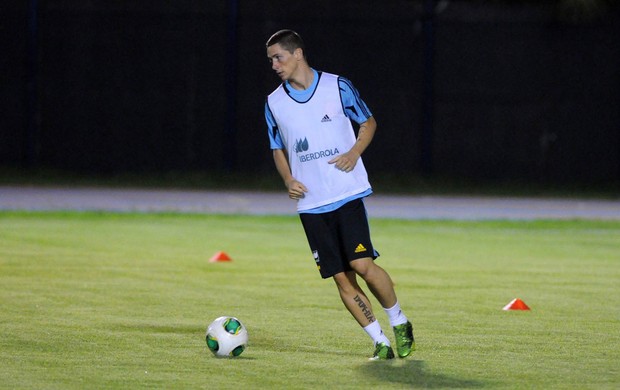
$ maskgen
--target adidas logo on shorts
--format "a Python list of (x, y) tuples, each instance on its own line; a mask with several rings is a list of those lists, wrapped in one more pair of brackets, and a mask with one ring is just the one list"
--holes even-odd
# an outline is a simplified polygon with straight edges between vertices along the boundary
[(364, 252), (367, 250), (361, 243), (356, 247), (355, 252), (355, 253), (359, 253)]

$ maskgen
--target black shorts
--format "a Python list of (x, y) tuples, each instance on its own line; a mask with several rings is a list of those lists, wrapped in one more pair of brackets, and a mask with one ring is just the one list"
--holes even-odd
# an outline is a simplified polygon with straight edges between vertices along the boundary
[(376, 259), (379, 255), (375, 250), (371, 242), (368, 220), (364, 204), (361, 198), (346, 204), (334, 211), (320, 214), (301, 213), (300, 218), (311, 250), (318, 269), (323, 278), (328, 278), (338, 273), (352, 270), (349, 262), (361, 258), (368, 258)]

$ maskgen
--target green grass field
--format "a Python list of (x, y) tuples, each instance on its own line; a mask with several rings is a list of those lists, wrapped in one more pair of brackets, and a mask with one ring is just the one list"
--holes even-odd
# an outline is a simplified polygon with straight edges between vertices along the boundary
[[(409, 359), (370, 363), (371, 341), (343, 308), (332, 281), (319, 279), (297, 218), (163, 214), (65, 213), (0, 212), (0, 387), (25, 389), (144, 388), (298, 389), (437, 388), (619, 388), (620, 377), (620, 222), (587, 221), (479, 222), (371, 220), (374, 242), (381, 254), (380, 264), (391, 273), (403, 308), (413, 321), (418, 349)], [(208, 322), (221, 315), (235, 315), (244, 322), (250, 332), (250, 345), (239, 359), (216, 359), (207, 350), (203, 336)], [(517, 296), (531, 306), (532, 311), (502, 311), (502, 307)], [(209, 257), (222, 249), (234, 259), (229, 263), (209, 263)], [(373, 300), (377, 316), (387, 331), (387, 318)]]

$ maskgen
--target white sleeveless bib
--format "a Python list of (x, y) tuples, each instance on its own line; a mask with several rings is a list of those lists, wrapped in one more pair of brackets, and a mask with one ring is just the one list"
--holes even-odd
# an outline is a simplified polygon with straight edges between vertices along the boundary
[(353, 171), (346, 173), (339, 170), (332, 164), (327, 164), (331, 159), (350, 150), (356, 141), (355, 134), (349, 118), (345, 115), (340, 97), (338, 82), (338, 76), (323, 72), (314, 93), (308, 102), (300, 103), (289, 96), (282, 85), (268, 97), (268, 103), (286, 149), (293, 177), (304, 184), (308, 189), (305, 198), (298, 201), (297, 210), (302, 211), (326, 205), (365, 191), (371, 187), (361, 157)]

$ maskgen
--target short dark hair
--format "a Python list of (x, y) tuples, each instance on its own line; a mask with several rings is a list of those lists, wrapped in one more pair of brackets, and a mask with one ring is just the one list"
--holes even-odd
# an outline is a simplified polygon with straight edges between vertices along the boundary
[(267, 41), (266, 48), (276, 44), (280, 44), (283, 48), (291, 53), (293, 53), (297, 48), (301, 48), (305, 59), (306, 52), (304, 43), (302, 39), (299, 34), (292, 30), (286, 29), (275, 32)]

